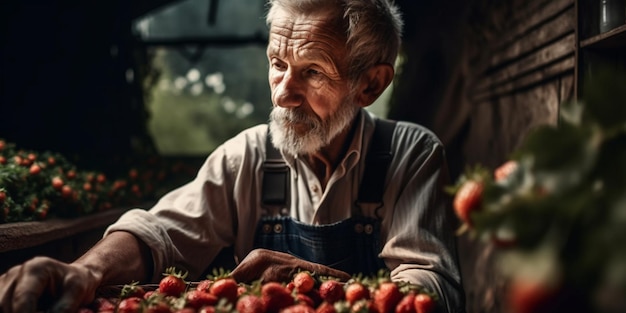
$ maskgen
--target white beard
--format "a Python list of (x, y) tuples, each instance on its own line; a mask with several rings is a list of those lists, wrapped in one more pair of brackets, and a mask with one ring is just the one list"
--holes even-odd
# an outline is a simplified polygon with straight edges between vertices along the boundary
[[(359, 107), (353, 104), (353, 102), (348, 100), (343, 102), (337, 111), (324, 121), (314, 115), (308, 114), (302, 109), (298, 107), (294, 108), (286, 108), (274, 106), (270, 114), (270, 120), (269, 125), (272, 142), (277, 148), (291, 155), (303, 155), (315, 153), (331, 143), (329, 142), (348, 127), (359, 110)], [(296, 123), (302, 125), (306, 125), (306, 131), (302, 132), (292, 127), (291, 123)]]

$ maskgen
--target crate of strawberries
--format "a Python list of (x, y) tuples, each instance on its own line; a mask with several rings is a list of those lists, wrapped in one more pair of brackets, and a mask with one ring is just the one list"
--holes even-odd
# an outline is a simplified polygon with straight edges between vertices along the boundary
[(342, 282), (332, 277), (320, 276), (308, 271), (298, 271), (289, 282), (255, 282), (248, 284), (238, 282), (230, 276), (228, 271), (220, 270), (198, 282), (186, 282), (186, 273), (169, 267), (158, 284), (142, 285), (134, 282), (121, 286), (109, 286), (100, 289), (97, 297), (92, 304), (81, 309), (81, 313), (97, 312), (101, 313), (162, 312), (191, 313), (227, 312), (252, 313), (328, 313), (355, 312), (396, 313), (422, 313), (433, 312), (437, 299), (437, 295), (420, 286), (408, 283), (391, 281), (387, 271), (370, 277), (356, 275), (346, 282)]

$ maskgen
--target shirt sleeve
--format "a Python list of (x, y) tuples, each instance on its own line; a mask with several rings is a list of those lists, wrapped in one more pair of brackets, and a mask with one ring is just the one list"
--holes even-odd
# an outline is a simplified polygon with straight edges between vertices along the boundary
[(190, 279), (199, 279), (222, 249), (235, 243), (237, 228), (237, 208), (242, 205), (236, 201), (233, 193), (236, 188), (237, 181), (254, 181), (249, 178), (254, 173), (249, 169), (255, 161), (250, 156), (255, 148), (250, 139), (255, 136), (254, 131), (234, 137), (216, 149), (205, 161), (194, 180), (166, 194), (149, 210), (136, 209), (128, 211), (115, 223), (106, 230), (105, 236), (114, 231), (126, 231), (135, 235), (150, 247), (154, 264), (153, 281), (158, 280), (164, 268), (172, 266), (189, 271)]
[(450, 182), (443, 146), (433, 134), (427, 131), (411, 132), (399, 125), (399, 134), (394, 138), (398, 155), (390, 167), (389, 186), (395, 199), (385, 199), (393, 204), (392, 209), (386, 210), (383, 225), (386, 230), (386, 238), (381, 255), (391, 270), (391, 278), (395, 281), (405, 281), (421, 285), (438, 294), (439, 312), (464, 312), (464, 295), (458, 263), (455, 230), (458, 223), (452, 210), (450, 198), (443, 189)]

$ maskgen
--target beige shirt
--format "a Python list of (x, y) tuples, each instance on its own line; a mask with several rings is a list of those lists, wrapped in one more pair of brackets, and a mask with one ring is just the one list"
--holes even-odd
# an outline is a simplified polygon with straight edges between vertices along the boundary
[[(206, 160), (194, 180), (168, 193), (150, 210), (136, 209), (128, 211), (114, 224), (109, 227), (105, 235), (113, 231), (128, 231), (142, 239), (152, 250), (154, 266), (154, 277), (159, 278), (165, 267), (174, 266), (188, 270), (191, 278), (200, 276), (222, 248), (233, 245), (236, 257), (240, 261), (251, 250), (258, 220), (269, 209), (261, 207), (261, 187), (267, 125), (259, 125), (243, 131), (217, 148)], [(385, 179), (384, 206), (378, 213), (382, 216), (381, 235), (383, 246), (380, 254), (391, 271), (392, 279), (408, 281), (423, 285), (439, 293), (451, 312), (462, 310), (463, 296), (457, 259), (454, 233), (456, 220), (443, 189), (449, 182), (443, 145), (433, 133), (418, 125), (399, 121), (396, 127), (391, 146), (394, 156)], [(283, 155), (290, 169), (291, 188), (289, 214), (301, 222), (319, 225), (337, 222), (350, 217), (364, 170), (365, 156), (374, 127), (374, 116), (364, 110), (358, 121), (357, 130), (345, 157), (332, 175), (326, 188), (322, 190), (320, 182), (307, 164), (296, 156)], [(363, 214), (371, 216), (374, 209), (365, 207)]]

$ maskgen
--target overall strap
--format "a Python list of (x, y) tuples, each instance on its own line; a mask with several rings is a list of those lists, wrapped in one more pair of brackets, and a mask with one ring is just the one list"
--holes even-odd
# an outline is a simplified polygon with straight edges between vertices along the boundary
[(384, 184), (388, 168), (393, 156), (391, 149), (391, 144), (396, 121), (381, 119), (375, 119), (376, 125), (370, 144), (370, 148), (367, 154), (366, 159), (364, 175), (361, 182), (357, 203), (377, 203), (382, 204), (382, 197), (384, 189)]
[(287, 203), (287, 196), (289, 192), (289, 168), (283, 159), (279, 150), (272, 144), (269, 130), (269, 126), (268, 129), (266, 143), (266, 157), (263, 166), (262, 197), (262, 205), (268, 205), (286, 207)]

